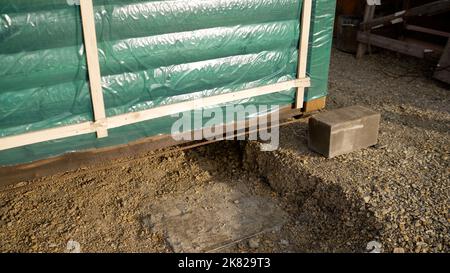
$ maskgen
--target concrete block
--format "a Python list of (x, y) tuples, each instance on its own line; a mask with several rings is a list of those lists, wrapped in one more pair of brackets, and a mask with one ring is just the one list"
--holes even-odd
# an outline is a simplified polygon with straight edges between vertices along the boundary
[(330, 158), (340, 155), (345, 154), (377, 144), (378, 140), (379, 126), (381, 118), (380, 114), (362, 106), (353, 106), (336, 110), (326, 112), (315, 115), (309, 121), (309, 146), (312, 150)]

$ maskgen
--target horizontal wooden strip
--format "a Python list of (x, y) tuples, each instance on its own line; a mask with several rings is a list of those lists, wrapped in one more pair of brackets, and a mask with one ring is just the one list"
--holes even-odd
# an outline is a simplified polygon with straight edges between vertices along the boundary
[[(310, 78), (304, 79), (294, 80), (230, 93), (183, 102), (159, 107), (139, 112), (125, 114), (108, 118), (106, 119), (109, 129), (120, 127), (161, 117), (167, 116), (178, 113), (221, 104), (243, 99), (269, 94), (300, 87), (310, 87)], [(104, 126), (104, 123), (85, 122), (79, 124), (37, 131), (18, 135), (0, 138), (0, 150), (5, 150), (33, 144), (93, 133), (98, 131), (99, 126)]]
[(83, 123), (72, 125), (43, 130), (8, 137), (0, 138), (0, 150), (4, 150), (23, 146), (54, 140), (70, 137), (93, 133), (97, 131), (96, 127), (92, 121)]
[(209, 97), (207, 97), (195, 100), (172, 104), (139, 112), (129, 113), (108, 118), (108, 128), (111, 129), (131, 124), (142, 122), (160, 117), (167, 116), (196, 109), (213, 106), (221, 104), (254, 97), (269, 94), (300, 87), (310, 87), (310, 78), (303, 78), (305, 79), (294, 80), (245, 90)]

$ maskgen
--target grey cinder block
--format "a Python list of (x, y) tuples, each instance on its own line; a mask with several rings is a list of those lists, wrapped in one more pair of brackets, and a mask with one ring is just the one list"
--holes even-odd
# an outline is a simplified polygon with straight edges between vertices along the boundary
[(381, 118), (380, 114), (367, 108), (360, 106), (353, 106), (317, 114), (309, 119), (309, 146), (312, 150), (330, 158), (340, 155), (345, 154), (377, 144), (378, 140), (379, 127)]

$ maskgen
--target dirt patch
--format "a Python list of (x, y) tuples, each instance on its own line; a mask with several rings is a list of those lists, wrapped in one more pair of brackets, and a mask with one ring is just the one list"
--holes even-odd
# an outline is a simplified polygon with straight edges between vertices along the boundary
[(217, 251), (237, 241), (270, 231), (279, 229), (285, 224), (288, 214), (278, 207), (278, 202), (269, 196), (253, 195), (245, 183), (239, 183), (232, 185), (222, 182), (215, 182), (203, 188), (201, 193), (198, 189), (192, 189), (182, 196), (164, 198), (156, 204), (152, 204), (148, 210), (150, 214), (143, 219), (143, 223), (152, 231), (165, 234), (169, 243), (175, 252), (206, 252)]

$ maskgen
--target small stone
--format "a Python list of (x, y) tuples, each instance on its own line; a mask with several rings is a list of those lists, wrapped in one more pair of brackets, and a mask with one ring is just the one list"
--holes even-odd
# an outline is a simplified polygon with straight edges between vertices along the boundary
[(280, 244), (285, 246), (289, 246), (289, 241), (282, 239), (280, 242)]
[(70, 240), (67, 244), (66, 248), (65, 253), (81, 253), (81, 247), (80, 243), (77, 242), (73, 240)]
[(383, 144), (377, 144), (373, 146), (375, 149), (386, 149), (387, 147), (387, 145)]
[(239, 200), (235, 200), (234, 202), (235, 204), (239, 204), (241, 202)]
[(382, 244), (380, 242), (376, 241), (371, 241), (367, 244), (366, 249), (369, 253), (382, 253), (383, 251)]
[(363, 199), (365, 203), (368, 203), (371, 199), (371, 197), (369, 196), (365, 196)]
[(394, 248), (393, 253), (405, 253), (405, 252), (404, 248)]
[(21, 183), (17, 183), (15, 186), (15, 188), (20, 188), (28, 185), (28, 183), (26, 182), (19, 182)]
[(259, 248), (260, 244), (259, 240), (257, 238), (253, 238), (249, 240), (248, 244), (250, 248), (255, 249)]

